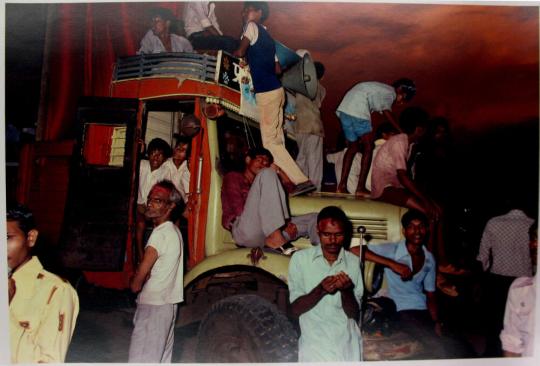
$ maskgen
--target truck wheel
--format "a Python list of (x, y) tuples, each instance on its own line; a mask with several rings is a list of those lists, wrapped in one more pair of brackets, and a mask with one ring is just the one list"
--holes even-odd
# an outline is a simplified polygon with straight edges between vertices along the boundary
[(197, 362), (227, 363), (252, 362), (297, 362), (297, 347), (298, 337), (293, 327), (284, 314), (279, 311), (276, 306), (261, 297), (254, 295), (236, 295), (224, 299), (214, 304), (203, 320), (199, 328), (196, 355)]

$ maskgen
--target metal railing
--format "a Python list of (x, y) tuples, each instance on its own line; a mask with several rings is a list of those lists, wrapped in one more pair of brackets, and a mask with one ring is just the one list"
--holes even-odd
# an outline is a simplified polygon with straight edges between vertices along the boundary
[(217, 64), (217, 57), (205, 54), (173, 52), (169, 53), (145, 54), (118, 58), (113, 75), (113, 81), (150, 77), (168, 76), (171, 75), (200, 80), (205, 81), (214, 81), (215, 79)]

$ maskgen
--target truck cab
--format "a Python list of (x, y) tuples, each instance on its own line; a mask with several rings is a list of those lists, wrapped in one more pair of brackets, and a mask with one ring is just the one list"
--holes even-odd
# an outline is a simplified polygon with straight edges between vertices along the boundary
[[(202, 362), (285, 362), (296, 361), (296, 327), (287, 318), (288, 303), (287, 274), (289, 257), (271, 252), (263, 252), (263, 256), (254, 260), (250, 249), (237, 247), (230, 233), (220, 225), (222, 211), (220, 193), (223, 174), (229, 169), (239, 169), (243, 159), (238, 159), (247, 148), (261, 145), (258, 121), (241, 114), (242, 107), (241, 84), (237, 74), (239, 60), (220, 50), (216, 55), (185, 53), (167, 53), (126, 57), (118, 59), (110, 87), (110, 97), (86, 97), (81, 100), (77, 116), (79, 136), (59, 153), (69, 164), (65, 195), (57, 204), (64, 215), (58, 229), (58, 245), (64, 266), (83, 271), (85, 280), (94, 285), (120, 289), (129, 288), (129, 279), (134, 271), (133, 247), (135, 231), (135, 216), (139, 163), (142, 157), (139, 140), (147, 142), (157, 136), (172, 144), (174, 133), (182, 133), (183, 127), (180, 122), (185, 114), (194, 114), (202, 121), (198, 133), (193, 137), (189, 166), (191, 175), (190, 190), (197, 203), (187, 221), (187, 235), (184, 239), (185, 254), (188, 258), (184, 279), (185, 301), (180, 307), (177, 326), (200, 322), (196, 357)], [(329, 205), (340, 206), (353, 223), (354, 240), (361, 240), (356, 229), (363, 226), (372, 243), (396, 241), (401, 237), (400, 218), (406, 209), (369, 199), (356, 199), (353, 195), (322, 192), (289, 198), (291, 215), (317, 212)], [(27, 179), (18, 197), (30, 192), (34, 180), (43, 179), (35, 175)], [(372, 265), (366, 265), (366, 289), (371, 290)], [(36, 161), (36, 156), (29, 152), (25, 155), (26, 166)], [(312, 245), (305, 239), (300, 239), (294, 244), (303, 249)], [(287, 146), (294, 148), (294, 136), (287, 136)]]

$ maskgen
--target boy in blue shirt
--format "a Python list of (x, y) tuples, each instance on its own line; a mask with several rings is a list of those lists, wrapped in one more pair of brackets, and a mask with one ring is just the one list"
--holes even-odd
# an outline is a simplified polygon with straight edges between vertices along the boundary
[(275, 42), (262, 24), (268, 17), (269, 11), (267, 2), (245, 2), (242, 14), (245, 25), (239, 48), (234, 52), (234, 56), (239, 57), (247, 56), (260, 117), (261, 136), (263, 146), (271, 152), (275, 163), (288, 177), (296, 187), (293, 195), (316, 189), (316, 188), (303, 173), (292, 158), (286, 149), (283, 128), (283, 110), (285, 99), (284, 90), (277, 76), (281, 70), (275, 54)]

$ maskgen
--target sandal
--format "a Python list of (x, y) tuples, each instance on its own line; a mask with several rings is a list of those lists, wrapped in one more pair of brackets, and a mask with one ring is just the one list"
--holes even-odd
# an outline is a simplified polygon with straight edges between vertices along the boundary
[(289, 242), (286, 243), (279, 247), (274, 248), (266, 247), (264, 248), (282, 255), (290, 256), (299, 249), (293, 245)]

